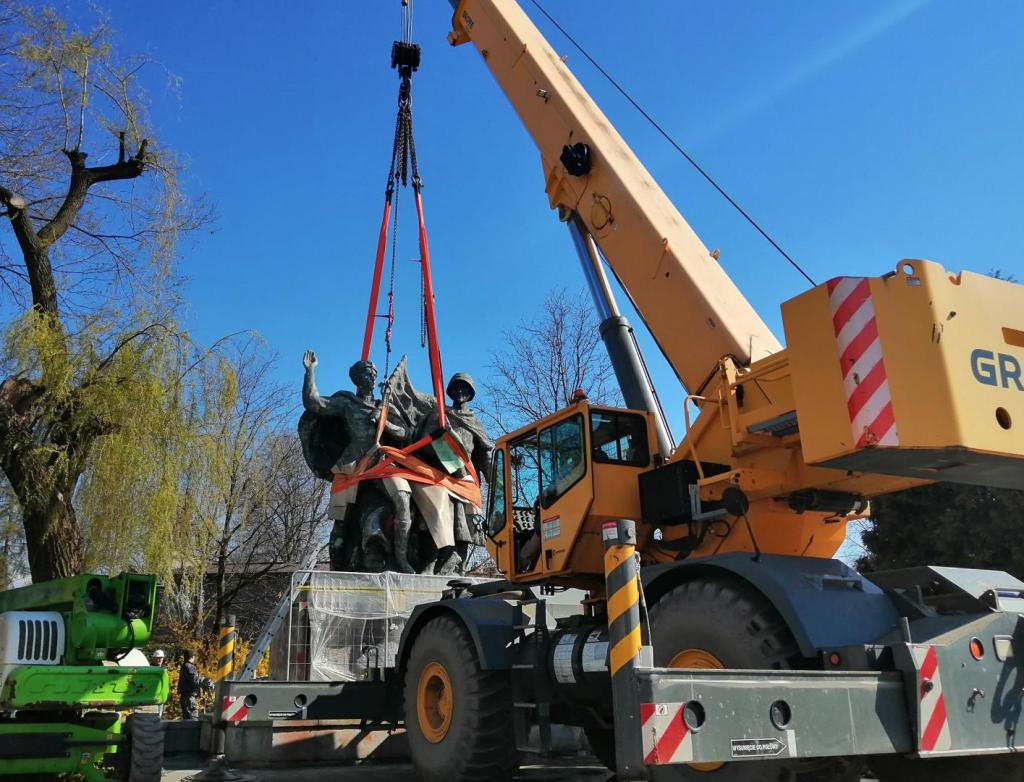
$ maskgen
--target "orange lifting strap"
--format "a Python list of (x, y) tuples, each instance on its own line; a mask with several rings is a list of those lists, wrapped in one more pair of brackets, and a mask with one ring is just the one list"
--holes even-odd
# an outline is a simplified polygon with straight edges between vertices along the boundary
[[(335, 475), (331, 494), (337, 493), (361, 481), (389, 477), (401, 477), (411, 481), (443, 486), (456, 496), (477, 507), (481, 505), (480, 480), (465, 451), (448, 430), (444, 396), (443, 375), (437, 329), (429, 248), (422, 199), (422, 182), (419, 172), (412, 125), (411, 75), (419, 66), (420, 48), (409, 41), (407, 32), (404, 40), (393, 44), (392, 65), (399, 73), (398, 113), (382, 218), (379, 231), (361, 356), (364, 361), (369, 359), (375, 322), (378, 318), (386, 320), (385, 342), (389, 366), (394, 312), (395, 240), (397, 233), (397, 205), (396, 182), (407, 187), (411, 178), (417, 215), (422, 285), (422, 309), (438, 422), (438, 431), (402, 449), (385, 446), (365, 457), (350, 476)], [(459, 461), (470, 477), (460, 480), (428, 464), (414, 454), (428, 446)], [(390, 225), (393, 210), (395, 215), (394, 234), (392, 238), (391, 279), (386, 313), (377, 313)], [(378, 447), (388, 413), (389, 390), (384, 397), (377, 432)]]

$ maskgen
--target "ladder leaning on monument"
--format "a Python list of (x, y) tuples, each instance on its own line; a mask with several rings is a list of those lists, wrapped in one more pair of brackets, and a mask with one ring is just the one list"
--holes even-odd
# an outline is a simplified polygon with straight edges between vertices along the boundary
[[(242, 681), (252, 680), (255, 676), (255, 672), (260, 662), (269, 649), (271, 644), (276, 637), (291, 607), (291, 600), (295, 584), (293, 581), (282, 595), (278, 605), (268, 619), (250, 650), (244, 664), (237, 674), (236, 679)], [(321, 546), (315, 549), (302, 564), (301, 570), (297, 571), (297, 575), (301, 580), (298, 586), (303, 586), (309, 578), (312, 571), (316, 569), (317, 562), (323, 547)]]

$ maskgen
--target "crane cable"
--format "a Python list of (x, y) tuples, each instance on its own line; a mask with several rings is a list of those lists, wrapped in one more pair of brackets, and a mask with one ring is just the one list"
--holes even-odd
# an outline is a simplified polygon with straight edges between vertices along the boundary
[[(398, 101), (398, 115), (396, 121), (391, 159), (387, 178), (384, 208), (377, 245), (375, 263), (361, 356), (363, 361), (369, 360), (375, 319), (385, 320), (385, 377), (389, 372), (393, 350), (392, 342), (395, 313), (396, 272), (399, 205), (399, 198), (395, 191), (396, 178), (402, 185), (407, 185), (411, 167), (414, 183), (419, 179), (418, 167), (412, 135), (411, 102), (411, 74), (419, 63), (403, 69), (397, 61), (399, 49), (406, 51), (419, 50), (412, 42), (413, 0), (402, 0), (401, 48), (398, 42), (392, 47), (392, 67), (398, 70), (401, 79)], [(391, 228), (391, 246), (387, 311), (383, 313), (377, 313), (384, 258), (387, 248), (389, 223)]]
[(402, 12), (402, 42), (408, 44), (412, 44), (412, 37), (414, 10), (413, 0), (401, 0)]
[(602, 75), (696, 170), (734, 208), (738, 211), (741, 216), (813, 286), (816, 282), (768, 233), (747, 211), (743, 209), (709, 173), (688, 153), (674, 139), (566, 30), (562, 25), (543, 8), (537, 0), (530, 1)]
[[(402, 40), (394, 42), (391, 54), (392, 68), (397, 71), (400, 79), (397, 114), (385, 194), (385, 204), (379, 232), (362, 349), (362, 360), (369, 360), (375, 321), (379, 318), (386, 320), (385, 339), (387, 356), (386, 372), (390, 370), (394, 314), (398, 203), (396, 185), (412, 188), (417, 216), (421, 274), (421, 343), (427, 346), (439, 427), (444, 430), (446, 422), (443, 375), (437, 328), (429, 247), (422, 201), (422, 186), (413, 132), (411, 80), (420, 63), (420, 47), (412, 42), (413, 0), (402, 0)], [(395, 215), (395, 223), (392, 230), (390, 277), (387, 313), (377, 314), (385, 255), (387, 250), (389, 221), (393, 210)]]

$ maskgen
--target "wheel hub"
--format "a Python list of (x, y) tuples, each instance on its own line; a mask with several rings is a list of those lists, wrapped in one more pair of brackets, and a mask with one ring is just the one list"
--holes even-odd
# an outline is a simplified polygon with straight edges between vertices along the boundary
[(441, 663), (432, 662), (424, 667), (419, 678), (417, 690), (417, 716), (420, 729), (424, 737), (431, 743), (440, 743), (447, 735), (451, 725), (453, 706), (453, 695), (450, 677), (446, 669)]

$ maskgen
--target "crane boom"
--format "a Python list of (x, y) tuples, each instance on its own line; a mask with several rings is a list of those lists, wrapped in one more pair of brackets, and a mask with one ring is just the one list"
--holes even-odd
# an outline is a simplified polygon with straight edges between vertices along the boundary
[[(868, 512), (867, 499), (937, 479), (1019, 488), (1023, 453), (1012, 427), (1021, 400), (1005, 390), (1024, 387), (1014, 349), (1024, 344), (1024, 331), (1012, 317), (1024, 299), (1019, 286), (966, 273), (958, 276), (927, 260), (905, 260), (881, 279), (837, 277), (782, 305), (788, 348), (783, 348), (515, 0), (453, 0), (451, 44), (473, 43), (540, 151), (546, 194), (561, 218), (593, 239), (700, 412), (665, 465), (640, 480), (646, 488), (628, 490), (633, 506), (617, 504), (626, 495), (594, 477), (594, 495), (581, 489), (546, 508), (559, 523), (544, 542), (544, 568), (521, 573), (524, 579), (600, 571), (599, 549), (586, 546), (605, 516), (643, 518), (645, 536), (664, 526), (661, 539), (650, 538), (643, 551), (657, 560), (675, 559), (683, 549), (698, 557), (744, 550), (816, 557), (832, 556), (844, 538), (846, 522)], [(568, 410), (501, 438), (497, 447), (513, 449), (575, 412)], [(667, 455), (655, 405), (632, 393), (634, 408), (654, 413), (652, 462)], [(740, 522), (713, 527), (727, 505)]]
[[(455, 11), (450, 41), (455, 45), (472, 40), (540, 151), (546, 191), (552, 208), (578, 214), (685, 388), (695, 393), (716, 370), (722, 356), (732, 356), (741, 367), (782, 349), (778, 341), (600, 109), (520, 7), (509, 0), (451, 0)], [(568, 173), (562, 157), (577, 156), (577, 175)]]

